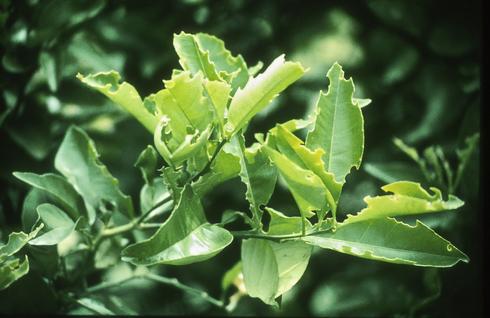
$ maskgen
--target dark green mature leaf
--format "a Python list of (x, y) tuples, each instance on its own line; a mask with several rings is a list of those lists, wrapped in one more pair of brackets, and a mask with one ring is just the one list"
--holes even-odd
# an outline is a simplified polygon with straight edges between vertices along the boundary
[(156, 127), (158, 120), (155, 116), (146, 109), (140, 96), (135, 88), (127, 82), (119, 83), (121, 77), (117, 71), (110, 71), (108, 72), (102, 72), (85, 76), (81, 74), (77, 74), (77, 78), (85, 84), (103, 94), (134, 116), (146, 129), (153, 133)]
[(363, 258), (393, 263), (419, 266), (442, 267), (449, 267), (461, 261), (468, 262), (468, 257), (449, 242), (419, 221), (413, 226), (408, 225), (391, 218), (381, 218), (357, 222), (349, 224), (340, 224), (335, 232), (313, 235), (302, 238), (306, 243)]
[[(115, 208), (115, 210), (129, 217), (133, 217), (134, 213), (132, 201), (130, 197), (122, 193), (118, 186), (119, 182), (111, 175), (106, 166), (101, 163), (94, 143), (82, 129), (72, 126), (68, 130), (58, 151), (55, 158), (55, 166), (58, 171), (62, 173), (81, 195), (88, 204), (95, 209), (99, 208), (104, 201), (112, 204)], [(93, 217), (88, 221), (93, 222)]]
[(87, 214), (83, 200), (73, 187), (64, 177), (50, 173), (39, 175), (34, 173), (22, 172), (14, 172), (13, 175), (17, 178), (40, 190), (45, 191), (53, 196), (60, 205), (70, 216), (74, 220), (78, 219), (81, 215), (87, 215)]
[(37, 211), (41, 220), (45, 225), (48, 231), (29, 241), (29, 245), (55, 245), (57, 244), (66, 238), (74, 231), (78, 221), (74, 222), (65, 212), (53, 205), (48, 203), (38, 205)]
[(301, 64), (292, 62), (285, 62), (283, 54), (273, 61), (269, 67), (262, 73), (255, 78), (251, 78), (243, 89), (238, 89), (233, 97), (229, 108), (227, 124), (225, 126), (225, 135), (229, 138), (245, 126), (253, 116), (266, 107), (278, 94), (284, 90), (291, 84), (300, 78), (305, 72)]
[(358, 169), (361, 163), (364, 146), (364, 125), (362, 113), (359, 104), (353, 101), (354, 85), (352, 79), (344, 80), (344, 72), (339, 64), (335, 63), (326, 74), (330, 82), (327, 93), (320, 92), (315, 113), (316, 117), (314, 127), (308, 134), (306, 140), (306, 146), (313, 150), (321, 147), (325, 152), (323, 159), (327, 171), (333, 173), (339, 182), (345, 182), (345, 177), (350, 171), (353, 166)]
[(267, 156), (261, 150), (262, 146), (256, 143), (251, 147), (246, 149), (243, 135), (235, 135), (232, 139), (230, 143), (233, 153), (239, 160), (241, 169), (239, 174), (242, 181), (247, 186), (246, 198), (250, 205), (250, 209), (253, 215), (254, 224), (259, 224), (262, 216), (261, 206), (267, 204), (273, 193), (277, 178), (278, 173), (276, 168), (270, 164)]
[(233, 236), (226, 230), (218, 226), (207, 223), (205, 217), (199, 198), (194, 192), (190, 186), (186, 186), (183, 190), (178, 204), (168, 219), (157, 231), (153, 236), (146, 240), (130, 245), (122, 251), (122, 259), (137, 265), (145, 265), (147, 266), (157, 264), (184, 265), (206, 260), (214, 256), (223, 250), (233, 240)]
[(372, 197), (368, 196), (363, 199), (367, 203), (367, 207), (355, 215), (349, 215), (343, 224), (347, 224), (377, 218), (393, 217), (444, 211), (456, 209), (462, 206), (465, 203), (455, 196), (449, 195), (448, 201), (444, 201), (441, 193), (439, 189), (433, 187), (429, 188), (435, 193), (432, 196), (417, 183), (408, 181), (398, 181), (382, 187), (383, 191), (393, 193), (392, 195), (388, 195)]

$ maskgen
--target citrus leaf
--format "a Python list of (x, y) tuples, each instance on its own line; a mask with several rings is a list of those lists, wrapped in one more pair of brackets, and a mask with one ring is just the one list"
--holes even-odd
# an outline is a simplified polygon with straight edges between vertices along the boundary
[(27, 255), (26, 255), (23, 262), (21, 264), (19, 259), (15, 258), (2, 263), (0, 263), (0, 290), (8, 288), (11, 284), (25, 275), (29, 272), (29, 263)]
[(302, 216), (308, 218), (314, 215), (313, 211), (320, 211), (325, 209), (327, 204), (327, 189), (321, 179), (310, 170), (304, 169), (297, 165), (291, 160), (283, 154), (265, 145), (262, 148), (278, 169), (280, 174), (284, 179), (298, 206)]
[(443, 267), (450, 267), (460, 261), (468, 262), (468, 257), (453, 245), (418, 220), (415, 226), (411, 226), (391, 218), (379, 218), (347, 224), (340, 224), (335, 232), (306, 236), (302, 240), (310, 244), (363, 258), (380, 261), (418, 266)]
[(240, 174), (241, 181), (245, 184), (247, 189), (246, 194), (246, 198), (250, 205), (250, 209), (252, 213), (255, 224), (259, 224), (262, 216), (261, 205), (266, 205), (272, 196), (275, 186), (278, 174), (276, 168), (270, 164), (268, 158), (261, 150), (260, 144), (255, 144), (246, 150), (243, 134), (233, 136), (230, 143), (233, 154), (239, 158), (240, 166)]
[(230, 96), (231, 90), (231, 86), (225, 82), (219, 81), (205, 81), (204, 84), (205, 91), (214, 109), (215, 114), (218, 120), (219, 125), (222, 136), (224, 133), (225, 118), (227, 111), (227, 107)]
[[(133, 206), (131, 198), (120, 191), (119, 186), (119, 181), (112, 176), (105, 165), (101, 163), (94, 143), (83, 130), (75, 126), (71, 126), (68, 130), (58, 151), (55, 158), (55, 166), (58, 171), (62, 173), (89, 205), (95, 209), (99, 208), (104, 201), (112, 204), (116, 210), (129, 217), (134, 216)], [(88, 221), (92, 223), (93, 219)]]
[(147, 144), (147, 147), (141, 152), (136, 161), (134, 165), (135, 167), (139, 168), (141, 172), (146, 184), (151, 184), (156, 175), (156, 173), (158, 162), (158, 157), (157, 152), (153, 146)]
[(441, 191), (433, 187), (429, 188), (434, 192), (433, 196), (424, 190), (419, 183), (407, 181), (398, 181), (381, 187), (386, 192), (390, 192), (394, 194), (372, 197), (368, 196), (363, 199), (368, 206), (355, 215), (348, 215), (343, 224), (347, 224), (377, 218), (404, 216), (433, 212), (437, 212), (456, 209), (462, 206), (465, 203), (455, 196), (449, 195), (449, 201), (443, 201)]
[(152, 134), (156, 126), (158, 119), (146, 109), (140, 96), (136, 89), (127, 82), (119, 83), (121, 77), (117, 71), (110, 71), (108, 72), (101, 72), (85, 76), (79, 73), (78, 72), (77, 77), (81, 82), (105, 95), (115, 103), (123, 108), (133, 116)]
[(266, 240), (258, 239), (247, 239), (242, 242), (242, 269), (246, 291), (250, 296), (260, 298), (265, 304), (275, 305), (276, 303), (274, 299), (280, 296), (292, 288), (299, 280), (305, 271), (313, 248), (301, 241), (289, 241), (278, 243)]
[(50, 173), (39, 175), (34, 173), (24, 172), (14, 172), (13, 175), (22, 181), (40, 190), (45, 191), (53, 196), (63, 209), (65, 211), (69, 214), (72, 220), (76, 220), (81, 215), (87, 215), (87, 214), (83, 200), (73, 187), (64, 177)]
[(38, 234), (38, 233), (43, 227), (43, 225), (39, 225), (38, 227), (28, 234), (21, 232), (14, 232), (10, 233), (7, 243), (4, 245), (0, 246), (0, 262), (2, 262), (6, 257), (11, 256), (17, 252)]
[[(281, 125), (277, 125), (277, 131), (273, 132), (271, 136), (275, 136), (275, 144), (279, 151), (301, 168), (306, 169), (311, 171), (321, 179), (326, 188), (326, 199), (335, 217), (338, 202), (342, 188), (342, 184), (336, 181), (334, 175), (326, 171), (324, 165), (322, 158), (324, 153), (323, 149), (317, 149), (312, 151), (304, 146), (302, 140), (297, 137), (291, 132)], [(323, 215), (319, 217), (323, 220)]]
[(306, 140), (306, 146), (313, 150), (320, 148), (326, 151), (323, 157), (326, 170), (333, 173), (339, 182), (345, 182), (345, 177), (350, 171), (353, 166), (358, 169), (361, 163), (364, 146), (364, 129), (363, 117), (359, 104), (353, 102), (354, 85), (352, 79), (344, 80), (344, 72), (339, 64), (335, 63), (330, 69), (327, 74), (330, 83), (327, 93), (320, 92), (316, 107), (315, 115), (314, 128), (308, 132)]
[(277, 95), (302, 76), (305, 71), (300, 63), (290, 62), (285, 62), (283, 54), (273, 61), (269, 67), (262, 73), (256, 77), (249, 80), (243, 89), (238, 89), (233, 97), (229, 108), (227, 124), (225, 126), (225, 133), (228, 138), (241, 129), (249, 122), (252, 117), (267, 106)]
[(226, 230), (218, 226), (207, 223), (199, 197), (195, 194), (190, 186), (186, 186), (183, 190), (178, 204), (165, 223), (148, 239), (131, 245), (125, 248), (122, 252), (122, 259), (136, 265), (143, 265), (147, 266), (157, 264), (184, 265), (206, 260), (214, 256), (223, 250), (233, 240), (233, 236)]
[(244, 86), (250, 77), (246, 63), (241, 55), (233, 56), (230, 51), (226, 49), (223, 41), (211, 35), (203, 33), (189, 34), (182, 32), (178, 34), (174, 34), (174, 47), (179, 57), (179, 62), (184, 70), (190, 70), (194, 75), (201, 71), (209, 80), (221, 80), (231, 84), (234, 92), (238, 88)]
[(37, 206), (37, 211), (41, 220), (45, 225), (46, 232), (29, 241), (29, 245), (55, 245), (57, 244), (69, 236), (75, 229), (78, 222), (74, 222), (66, 213), (50, 203), (45, 203)]

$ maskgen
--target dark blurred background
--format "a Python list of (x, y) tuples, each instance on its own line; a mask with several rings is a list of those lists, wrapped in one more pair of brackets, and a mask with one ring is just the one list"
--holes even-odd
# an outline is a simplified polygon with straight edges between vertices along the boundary
[[(95, 141), (102, 160), (119, 180), (124, 191), (136, 199), (143, 182), (133, 165), (138, 155), (153, 138), (142, 127), (103, 97), (81, 85), (74, 75), (115, 69), (144, 96), (163, 88), (161, 79), (169, 79), (172, 68), (180, 68), (172, 44), (172, 35), (181, 31), (210, 33), (223, 39), (233, 54), (242, 54), (250, 67), (260, 61), (266, 66), (278, 55), (285, 53), (287, 59), (299, 61), (311, 70), (255, 119), (248, 129), (247, 144), (253, 142), (253, 132), (264, 132), (279, 122), (309, 115), (320, 89), (327, 89), (326, 71), (336, 60), (342, 65), (347, 77), (354, 77), (357, 98), (370, 98), (374, 101), (364, 109), (366, 142), (362, 168), (349, 176), (339, 208), (341, 216), (363, 209), (363, 196), (380, 194), (379, 187), (391, 180), (406, 179), (418, 181), (420, 176), (417, 166), (392, 143), (393, 136), (420, 150), (440, 144), (453, 168), (457, 165), (456, 149), (464, 147), (466, 137), (480, 131), (480, 80), (482, 9), (480, 1), (469, 0), (456, 2), (387, 0), (359, 1), (248, 1), (244, 0), (224, 1), (188, 0), (184, 1), (130, 1), (0, 0), (0, 93), (0, 240), (5, 240), (10, 231), (19, 229), (22, 204), (28, 188), (12, 177), (12, 171), (52, 172), (54, 155), (68, 126), (74, 123), (84, 128)], [(233, 314), (240, 315), (317, 316), (406, 316), (412, 311), (417, 316), (482, 317), (482, 245), (479, 156), (478, 148), (470, 158), (461, 185), (455, 194), (467, 203), (460, 210), (428, 221), (435, 230), (469, 255), (471, 262), (446, 269), (436, 270), (374, 262), (323, 250), (315, 253), (303, 278), (294, 289), (283, 296), (281, 311), (269, 308), (256, 299), (242, 298)], [(143, 314), (225, 314), (171, 287), (130, 285), (113, 291), (137, 312)], [(183, 282), (219, 296), (221, 277), (239, 258), (239, 244), (236, 242), (213, 260), (184, 267), (161, 267), (162, 274), (177, 277)], [(1, 312), (18, 312), (30, 308), (40, 313), (59, 311), (47, 286), (35, 271), (2, 292)], [(246, 210), (245, 187), (236, 179), (212, 191), (204, 202), (209, 221), (218, 221), (226, 208)], [(280, 186), (270, 206), (290, 214), (295, 214), (294, 201)]]

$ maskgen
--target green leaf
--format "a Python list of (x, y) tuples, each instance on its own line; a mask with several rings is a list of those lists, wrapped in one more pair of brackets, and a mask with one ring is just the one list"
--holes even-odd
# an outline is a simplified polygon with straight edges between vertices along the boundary
[(233, 154), (239, 158), (240, 166), (240, 177), (247, 189), (246, 194), (246, 198), (250, 205), (250, 209), (253, 215), (253, 221), (255, 225), (259, 225), (262, 215), (261, 205), (265, 205), (269, 202), (274, 190), (278, 174), (276, 168), (270, 164), (268, 158), (261, 150), (262, 146), (256, 143), (251, 147), (246, 150), (243, 134), (233, 136), (230, 143)]
[(204, 51), (200, 48), (196, 38), (194, 35), (182, 32), (179, 34), (174, 34), (173, 44), (176, 52), (179, 56), (179, 62), (183, 69), (190, 71), (194, 75), (201, 71), (205, 77), (211, 80), (218, 80), (219, 78), (214, 64), (209, 60), (209, 52)]
[[(332, 210), (334, 216), (336, 215), (337, 203), (339, 199), (342, 188), (342, 183), (337, 182), (333, 174), (325, 171), (324, 163), (322, 159), (324, 152), (321, 148), (312, 151), (304, 146), (302, 140), (297, 137), (291, 132), (281, 125), (277, 125), (277, 130), (271, 134), (274, 136), (275, 143), (279, 151), (301, 168), (311, 171), (321, 179), (326, 188), (326, 198), (329, 205)], [(323, 220), (323, 214), (318, 217)]]
[(215, 114), (218, 120), (219, 125), (221, 134), (224, 135), (225, 116), (227, 109), (228, 102), (230, 98), (231, 86), (225, 82), (217, 81), (205, 81), (204, 84), (205, 91), (214, 109)]
[(151, 184), (156, 175), (156, 171), (158, 167), (158, 158), (157, 151), (151, 145), (147, 145), (147, 147), (140, 153), (134, 166), (140, 169), (141, 172), (146, 184)]
[(142, 188), (140, 192), (140, 209), (143, 214), (148, 211), (152, 208), (157, 204), (161, 202), (165, 199), (170, 196), (169, 191), (163, 179), (159, 177), (152, 179), (151, 183), (145, 184)]
[(4, 245), (0, 247), (0, 262), (2, 262), (6, 257), (11, 256), (20, 250), (24, 246), (32, 239), (34, 238), (43, 227), (43, 225), (39, 225), (38, 227), (28, 234), (21, 232), (13, 232), (9, 234), (8, 242)]
[(353, 98), (353, 102), (354, 104), (358, 104), (361, 108), (368, 106), (370, 103), (371, 105), (372, 100), (368, 98), (364, 99), (358, 98)]
[(29, 245), (55, 245), (57, 244), (66, 238), (74, 231), (78, 221), (76, 223), (63, 211), (51, 204), (46, 203), (38, 206), (37, 211), (41, 220), (45, 225), (48, 231), (29, 241)]
[[(130, 197), (122, 193), (118, 186), (119, 182), (111, 175), (106, 166), (101, 163), (94, 143), (82, 129), (72, 126), (68, 130), (58, 151), (55, 158), (55, 166), (58, 171), (62, 173), (89, 205), (96, 209), (102, 205), (104, 201), (110, 203), (114, 206), (115, 210), (131, 218), (134, 214), (132, 201)], [(93, 223), (92, 217), (88, 222)]]
[(344, 72), (339, 64), (335, 63), (330, 69), (327, 74), (330, 83), (327, 93), (320, 92), (316, 107), (315, 116), (314, 128), (308, 132), (306, 140), (306, 146), (312, 150), (320, 148), (326, 151), (323, 157), (326, 170), (333, 173), (339, 182), (345, 182), (345, 177), (350, 171), (352, 167), (359, 168), (362, 158), (364, 146), (364, 126), (362, 113), (359, 105), (353, 102), (354, 85), (352, 79), (344, 80)]
[(201, 197), (211, 190), (219, 184), (234, 177), (238, 176), (241, 168), (239, 158), (233, 154), (234, 150), (230, 143), (226, 143), (216, 157), (210, 168), (211, 171), (203, 175), (199, 179), (192, 183), (193, 190)]
[[(145, 98), (155, 102), (158, 116), (165, 115), (169, 118), (169, 126), (171, 130), (172, 137), (178, 142), (182, 142), (189, 133), (189, 128), (193, 131), (198, 130), (201, 132), (212, 122), (212, 115), (213, 111), (208, 98), (204, 97), (204, 79), (201, 73), (193, 76), (190, 72), (182, 72), (163, 82), (166, 88)], [(170, 148), (175, 148), (172, 144)]]
[(242, 269), (245, 285), (247, 292), (250, 296), (259, 298), (264, 302), (271, 305), (277, 304), (274, 299), (280, 296), (292, 288), (299, 280), (306, 269), (312, 249), (312, 247), (300, 241), (290, 241), (278, 243), (266, 240), (258, 239), (247, 239), (242, 242)]
[[(269, 213), (270, 217), (269, 227), (267, 233), (269, 235), (298, 235), (302, 233), (303, 221), (301, 217), (290, 217), (286, 216), (282, 213), (270, 207), (266, 207), (265, 210)], [(306, 230), (311, 230), (312, 226), (308, 220), (306, 220)]]
[(238, 276), (242, 273), (242, 263), (243, 262), (239, 261), (230, 269), (226, 272), (222, 279), (221, 285), (222, 291), (226, 291), (229, 287), (233, 285)]
[(393, 263), (419, 266), (442, 267), (450, 267), (460, 261), (468, 262), (468, 257), (453, 245), (418, 220), (415, 226), (408, 225), (391, 218), (381, 218), (346, 224), (340, 224), (335, 232), (308, 236), (301, 239), (309, 244), (362, 258)]
[(76, 220), (79, 216), (83, 215), (87, 216), (87, 214), (83, 200), (73, 187), (64, 177), (50, 173), (39, 175), (34, 173), (22, 172), (14, 172), (13, 175), (17, 178), (40, 190), (45, 191), (54, 197), (59, 204), (70, 216), (72, 220)]
[(240, 130), (250, 121), (252, 117), (267, 106), (277, 95), (302, 76), (305, 71), (300, 63), (289, 62), (285, 62), (283, 54), (273, 61), (269, 67), (262, 73), (256, 77), (249, 80), (243, 89), (238, 89), (233, 97), (229, 108), (227, 124), (225, 126), (225, 133), (228, 138)]
[(16, 258), (0, 264), (0, 290), (8, 288), (11, 284), (25, 275), (29, 272), (29, 263), (27, 255), (26, 255), (23, 262), (21, 264), (19, 259)]
[(296, 202), (303, 217), (308, 218), (314, 215), (313, 211), (320, 211), (325, 210), (327, 203), (327, 193), (328, 191), (321, 179), (311, 171), (300, 167), (283, 154), (265, 145), (262, 148), (279, 170), (279, 172), (284, 179)]
[(127, 111), (133, 116), (151, 133), (155, 130), (158, 120), (154, 115), (147, 110), (142, 101), (140, 96), (135, 88), (127, 82), (119, 83), (121, 77), (117, 71), (110, 71), (108, 72), (101, 72), (84, 76), (78, 72), (77, 78), (85, 84), (103, 94)]
[(233, 56), (230, 51), (226, 49), (223, 41), (211, 35), (203, 33), (189, 34), (182, 32), (179, 34), (174, 34), (174, 47), (179, 57), (179, 62), (184, 70), (188, 70), (195, 74), (200, 71), (211, 80), (222, 80), (231, 84), (233, 91), (245, 85), (249, 79), (249, 75), (246, 63), (241, 55)]
[(274, 253), (274, 251), (268, 241), (259, 239), (247, 239), (242, 241), (241, 255), (242, 265), (242, 271), (246, 290), (249, 296), (259, 298), (265, 303), (271, 305), (277, 305), (274, 299), (279, 285), (279, 274), (278, 265)]
[(226, 230), (218, 226), (207, 223), (199, 197), (195, 194), (190, 186), (186, 186), (183, 190), (178, 204), (165, 223), (158, 229), (156, 233), (147, 240), (130, 245), (122, 251), (122, 259), (137, 265), (143, 265), (147, 266), (157, 264), (184, 265), (206, 260), (214, 256), (223, 250), (233, 240), (233, 236)]
[(381, 187), (386, 192), (391, 192), (394, 194), (372, 197), (368, 196), (363, 199), (368, 206), (355, 215), (349, 215), (343, 224), (347, 224), (377, 218), (404, 216), (433, 212), (437, 212), (456, 209), (462, 206), (465, 203), (455, 196), (449, 194), (449, 201), (442, 200), (442, 195), (439, 189), (433, 187), (429, 188), (434, 192), (433, 196), (424, 190), (419, 183), (407, 181), (399, 181)]

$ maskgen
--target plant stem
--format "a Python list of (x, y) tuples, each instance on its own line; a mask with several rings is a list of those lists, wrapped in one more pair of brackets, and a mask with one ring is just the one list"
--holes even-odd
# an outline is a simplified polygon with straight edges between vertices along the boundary
[(153, 281), (173, 286), (184, 291), (198, 296), (210, 303), (220, 308), (224, 308), (224, 305), (222, 301), (216, 299), (211, 296), (206, 292), (199, 290), (183, 284), (179, 282), (176, 278), (169, 278), (158, 275), (151, 273), (147, 273), (142, 276)]
[(127, 278), (118, 281), (110, 282), (104, 282), (94, 286), (90, 287), (85, 290), (85, 293), (93, 293), (106, 289), (121, 285), (122, 284), (137, 278), (142, 278), (142, 276), (140, 275), (134, 275)]
[(279, 241), (287, 239), (293, 239), (298, 238), (315, 235), (332, 232), (331, 231), (330, 229), (326, 230), (314, 231), (312, 232), (303, 234), (285, 235), (270, 235), (249, 231), (231, 231), (232, 235), (239, 238), (254, 238), (265, 239), (275, 241)]

